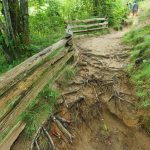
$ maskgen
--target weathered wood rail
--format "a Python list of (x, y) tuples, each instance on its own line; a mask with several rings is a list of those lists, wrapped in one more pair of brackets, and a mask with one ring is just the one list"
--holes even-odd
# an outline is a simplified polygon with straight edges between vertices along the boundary
[(92, 19), (80, 20), (66, 21), (66, 24), (68, 24), (68, 28), (71, 28), (74, 34), (75, 33), (82, 33), (87, 32), (96, 31), (104, 29), (108, 29), (108, 19), (106, 18), (94, 18)]
[[(34, 98), (36, 98), (39, 93), (49, 82), (49, 81), (53, 80), (58, 76), (61, 71), (72, 59), (73, 56), (74, 58), (75, 50), (73, 47), (72, 36), (70, 35), (56, 43), (40, 52), (26, 60), (22, 63), (11, 70), (0, 76), (0, 149), (8, 149), (12, 146), (11, 145), (16, 139), (18, 135), (15, 135), (15, 132), (20, 132), (24, 129), (25, 125), (22, 121), (18, 119), (30, 104)], [(18, 130), (19, 127), (22, 130)]]
[[(75, 60), (76, 51), (75, 47), (73, 43), (73, 33), (81, 33), (89, 31), (94, 31), (106, 28), (108, 28), (108, 23), (106, 18), (93, 18), (95, 19), (80, 20), (72, 21), (68, 21), (71, 23), (76, 25), (66, 28), (66, 37), (49, 47), (29, 58), (22, 63), (0, 76), (0, 150), (8, 150), (19, 135), (25, 127), (26, 124), (22, 121), (20, 116), (22, 115), (31, 103), (48, 83), (53, 80), (54, 81), (57, 79), (64, 67), (70, 63), (70, 61)], [(81, 30), (73, 31), (79, 28), (85, 29), (86, 30)]]

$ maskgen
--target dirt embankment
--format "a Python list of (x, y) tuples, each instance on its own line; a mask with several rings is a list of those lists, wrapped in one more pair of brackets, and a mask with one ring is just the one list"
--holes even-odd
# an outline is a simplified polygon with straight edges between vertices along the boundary
[[(78, 64), (78, 72), (74, 79), (69, 83), (67, 87), (62, 84), (61, 80), (56, 84), (59, 89), (64, 92), (63, 99), (64, 103), (59, 104), (57, 105), (58, 115), (71, 121), (71, 123), (65, 125), (66, 129), (69, 131), (72, 136), (73, 140), (72, 142), (65, 136), (54, 122), (49, 125), (50, 127), (49, 133), (53, 139), (57, 149), (62, 150), (132, 150), (150, 150), (150, 139), (148, 135), (141, 129), (140, 124), (140, 114), (136, 108), (137, 98), (135, 95), (134, 87), (132, 85), (129, 81), (128, 74), (124, 70), (129, 62), (128, 58), (130, 49), (127, 47), (121, 44), (121, 38), (125, 32), (118, 32), (98, 37), (88, 37), (76, 40), (75, 42), (79, 50), (80, 54), (80, 60)], [(14, 150), (25, 149), (26, 142), (22, 140), (23, 134), (14, 145), (12, 149)], [(41, 142), (41, 147), (43, 147)], [(61, 99), (58, 101), (61, 102)]]

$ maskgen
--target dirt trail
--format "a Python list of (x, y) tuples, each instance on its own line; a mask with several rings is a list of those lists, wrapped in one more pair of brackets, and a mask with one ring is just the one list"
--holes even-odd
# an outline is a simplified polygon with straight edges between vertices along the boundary
[[(140, 124), (140, 115), (136, 108), (137, 97), (136, 99), (134, 88), (130, 82), (128, 75), (124, 70), (129, 62), (128, 58), (130, 50), (128, 47), (121, 44), (121, 39), (125, 32), (116, 32), (111, 34), (110, 34), (99, 37), (87, 37), (75, 40), (76, 45), (79, 50), (80, 55), (80, 59), (78, 65), (78, 72), (74, 79), (75, 80), (70, 81), (67, 87), (64, 87), (63, 82), (58, 81), (56, 85), (64, 94), (63, 98), (59, 100), (59, 103), (57, 107), (59, 111), (58, 115), (72, 121), (71, 125), (66, 125), (67, 130), (72, 134), (74, 138), (71, 144), (64, 135), (58, 128), (54, 122), (49, 126), (51, 127), (50, 132), (56, 146), (59, 150), (150, 150), (150, 139), (148, 135), (141, 129)], [(20, 149), (24, 149), (25, 144), (21, 137), (15, 144), (12, 149), (16, 150)], [(59, 133), (61, 138), (56, 137), (53, 133)], [(63, 99), (65, 103), (61, 103)]]

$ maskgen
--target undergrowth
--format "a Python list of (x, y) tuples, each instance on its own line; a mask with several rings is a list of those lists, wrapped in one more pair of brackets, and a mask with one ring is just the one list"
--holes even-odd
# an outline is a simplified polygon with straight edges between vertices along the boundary
[(34, 100), (32, 102), (28, 108), (22, 115), (23, 119), (27, 124), (25, 130), (25, 134), (26, 132), (27, 137), (31, 137), (36, 131), (43, 122), (43, 120), (44, 122), (46, 117), (47, 119), (50, 113), (51, 113), (53, 109), (57, 99), (60, 95), (59, 91), (56, 90), (51, 88), (48, 86), (46, 86), (39, 94), (37, 98)]
[[(47, 85), (31, 103), (26, 110), (21, 116), (21, 117), (26, 123), (27, 124), (25, 130), (25, 134), (27, 137), (31, 137), (37, 130), (42, 123), (46, 120), (45, 119), (49, 117), (49, 116), (52, 112), (55, 104), (56, 104), (57, 100), (61, 95), (61, 92), (55, 89), (51, 86), (54, 80)], [(76, 71), (75, 69), (70, 67), (71, 66), (68, 66), (64, 68), (63, 73), (60, 77), (58, 75), (58, 79), (59, 77), (64, 84), (65, 81), (65, 86), (75, 75)]]
[[(140, 108), (144, 108), (146, 109), (150, 108), (150, 98), (149, 100), (150, 94), (150, 25), (149, 23), (144, 25), (143, 26), (143, 22), (142, 22), (136, 27), (133, 28), (135, 29), (131, 31), (124, 36), (123, 42), (127, 44), (131, 47), (132, 47), (131, 56), (131, 63), (128, 68), (129, 74), (130, 72), (132, 82), (136, 85), (136, 93), (140, 100), (138, 105)], [(145, 9), (141, 15), (139, 16), (139, 20), (147, 18), (148, 15), (150, 17), (149, 11), (150, 12), (149, 8), (145, 8), (147, 7), (143, 4), (143, 9)], [(146, 17), (141, 17), (144, 16)]]
[(76, 74), (77, 70), (76, 69), (71, 67), (72, 66), (69, 66), (66, 68), (65, 69), (60, 81), (62, 85), (67, 86), (67, 85), (72, 78), (73, 80), (73, 78)]

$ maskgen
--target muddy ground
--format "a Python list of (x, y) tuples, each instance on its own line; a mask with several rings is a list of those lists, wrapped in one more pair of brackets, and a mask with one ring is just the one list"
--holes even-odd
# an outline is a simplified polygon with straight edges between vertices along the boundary
[[(77, 67), (78, 72), (77, 73), (73, 80), (69, 81), (68, 86), (65, 86), (61, 80), (57, 82), (55, 86), (64, 94), (58, 102), (57, 107), (57, 112), (56, 116), (60, 116), (66, 119), (69, 122), (63, 124), (70, 134), (63, 134), (54, 121), (48, 125), (50, 129), (49, 132), (53, 140), (55, 145), (58, 150), (150, 150), (150, 138), (146, 132), (141, 128), (140, 119), (141, 114), (138, 110), (136, 106), (138, 99), (135, 95), (134, 87), (129, 80), (129, 76), (125, 70), (129, 62), (129, 56), (130, 48), (121, 44), (121, 39), (125, 32), (116, 32), (114, 33), (98, 37), (87, 37), (76, 39), (75, 42), (80, 54), (80, 58)], [(27, 142), (22, 140), (22, 134), (12, 148), (14, 150), (29, 149)], [(41, 149), (48, 149), (41, 144)]]

